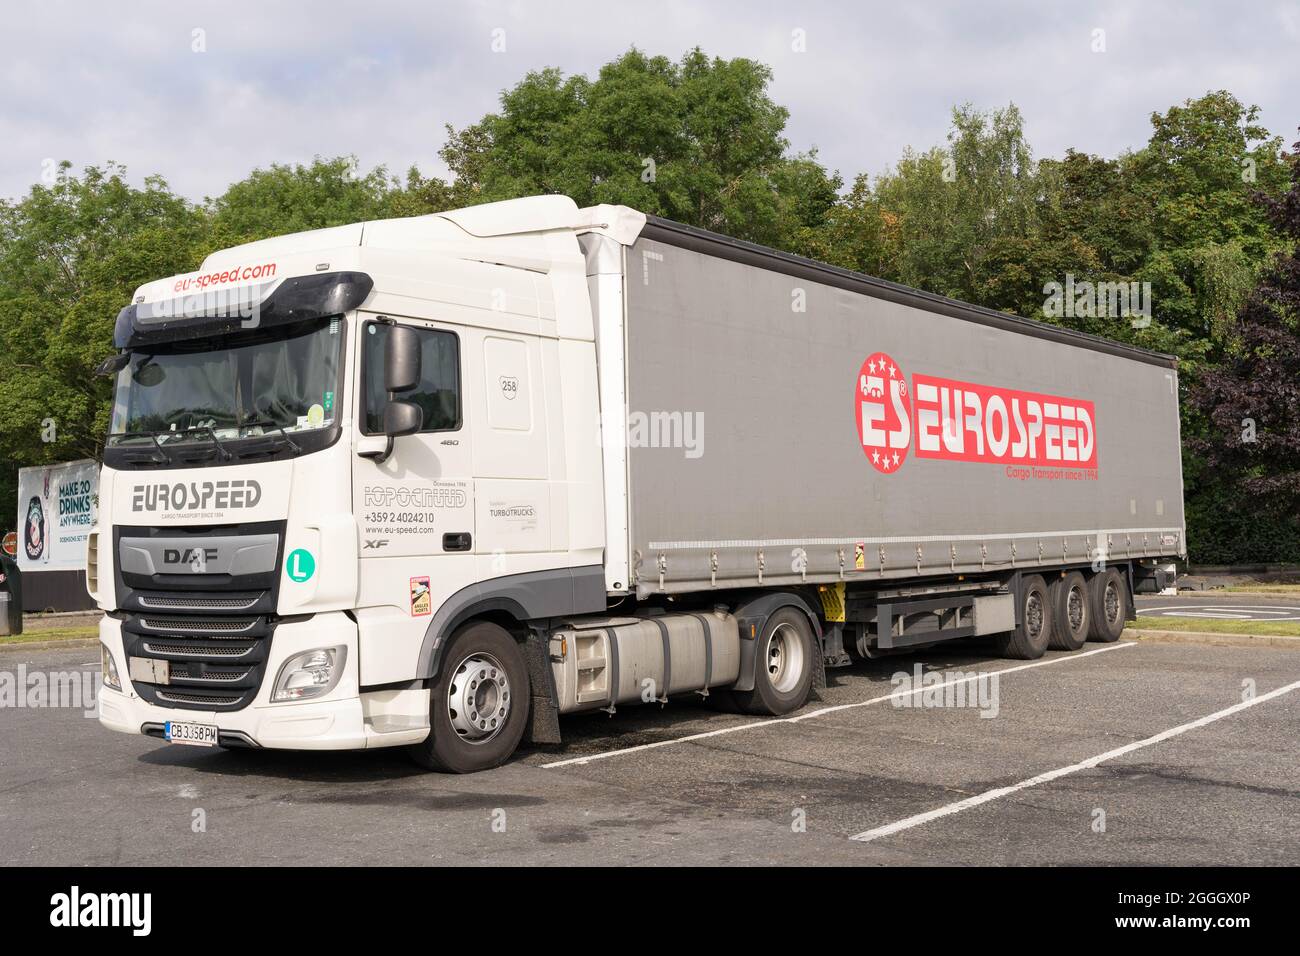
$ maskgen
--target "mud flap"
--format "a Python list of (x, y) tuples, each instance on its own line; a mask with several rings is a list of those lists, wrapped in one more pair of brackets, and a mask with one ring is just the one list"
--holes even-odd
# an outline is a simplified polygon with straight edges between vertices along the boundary
[(530, 703), (529, 722), (524, 734), (524, 740), (535, 744), (557, 744), (562, 742), (554, 678), (549, 659), (549, 637), (544, 629), (531, 627), (522, 647), (529, 676), (531, 698)]

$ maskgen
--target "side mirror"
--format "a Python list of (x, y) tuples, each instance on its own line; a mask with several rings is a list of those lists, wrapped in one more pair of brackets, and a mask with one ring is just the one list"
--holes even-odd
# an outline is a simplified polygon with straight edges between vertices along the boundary
[[(418, 333), (412, 327), (396, 325), (389, 328), (385, 348), (385, 390), (391, 393), (410, 390), (419, 383), (421, 370), (421, 345)], [(387, 410), (384, 417), (387, 424)]]
[(109, 376), (115, 374), (128, 365), (131, 357), (129, 352), (124, 351), (108, 357), (101, 362), (95, 369), (95, 375), (100, 376)]
[(422, 409), (413, 403), (400, 401), (390, 401), (385, 407), (383, 415), (383, 431), (387, 436), (392, 437), (412, 434), (418, 432), (422, 426), (423, 416)]

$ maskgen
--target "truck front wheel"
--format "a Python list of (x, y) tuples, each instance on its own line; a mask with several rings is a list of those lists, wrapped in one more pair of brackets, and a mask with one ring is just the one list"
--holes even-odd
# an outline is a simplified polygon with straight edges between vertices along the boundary
[(525, 730), (530, 700), (528, 673), (518, 644), (508, 632), (493, 623), (480, 621), (467, 624), (453, 635), (443, 655), (444, 666), (431, 691), (430, 736), (410, 749), (413, 757), (421, 765), (431, 770), (467, 774), (501, 765), (513, 754)]
[(750, 713), (776, 716), (790, 713), (805, 704), (810, 693), (816, 660), (815, 653), (820, 653), (815, 636), (807, 617), (802, 611), (792, 607), (782, 607), (769, 616), (757, 641), (756, 649), (754, 688), (748, 691), (733, 691), (732, 696), (739, 708)]
[(1029, 660), (1040, 658), (1047, 650), (1052, 630), (1052, 605), (1045, 582), (1041, 576), (1033, 575), (1021, 579), (1019, 623), (1015, 630), (999, 635), (997, 639), (998, 652), (1003, 656), (1014, 659)]

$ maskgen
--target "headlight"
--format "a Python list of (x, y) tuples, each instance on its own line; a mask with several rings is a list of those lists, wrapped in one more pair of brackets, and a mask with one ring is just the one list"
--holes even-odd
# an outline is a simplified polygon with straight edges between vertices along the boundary
[(122, 686), (113, 655), (106, 645), (101, 643), (101, 672), (104, 685), (121, 692)]
[(341, 677), (346, 657), (346, 645), (315, 649), (295, 655), (283, 664), (276, 679), (272, 698), (273, 702), (303, 700), (324, 695), (334, 688)]

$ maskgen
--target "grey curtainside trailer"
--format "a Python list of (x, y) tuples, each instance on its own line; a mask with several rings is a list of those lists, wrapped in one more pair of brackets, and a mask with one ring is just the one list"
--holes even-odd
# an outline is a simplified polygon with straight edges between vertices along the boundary
[(1176, 362), (1175, 358), (935, 296), (652, 217), (626, 258), (627, 395), (632, 415), (660, 413), (661, 432), (678, 427), (694, 444), (673, 455), (655, 442), (630, 442), (628, 493), (635, 579), (639, 595), (762, 585), (880, 581), (1182, 556), (1185, 552)]

